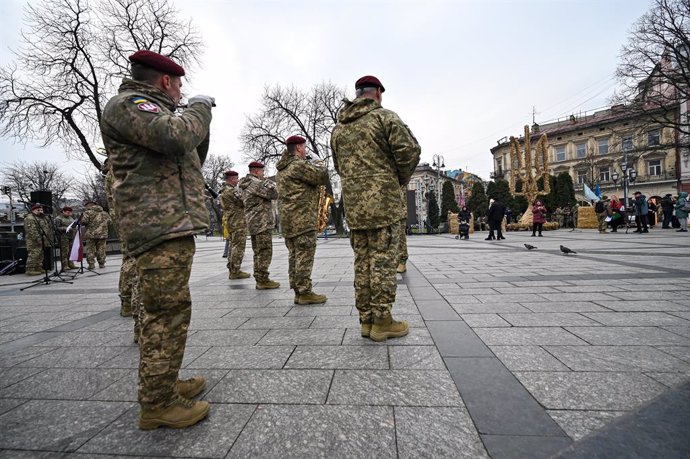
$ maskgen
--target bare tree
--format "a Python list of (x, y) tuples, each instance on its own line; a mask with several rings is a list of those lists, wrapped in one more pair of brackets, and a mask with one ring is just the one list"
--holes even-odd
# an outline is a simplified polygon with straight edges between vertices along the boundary
[(29, 30), (22, 33), (23, 46), (14, 52), (17, 61), (0, 69), (0, 136), (13, 138), (20, 142), (34, 140), (45, 146), (57, 143), (63, 147), (69, 156), (87, 159), (100, 171), (102, 165), (95, 153), (95, 146), (100, 140), (99, 124), (106, 98), (114, 93), (117, 78), (128, 74), (128, 55), (139, 49), (148, 49), (169, 55), (185, 66), (195, 63), (201, 47), (200, 36), (190, 23), (181, 21), (178, 13), (170, 4), (169, 0), (44, 0), (26, 7), (25, 23)]
[(634, 24), (627, 43), (623, 46), (617, 71), (617, 76), (622, 85), (622, 89), (614, 98), (614, 102), (623, 102), (648, 115), (651, 122), (676, 129), (685, 136), (690, 135), (690, 122), (680, 119), (678, 110), (680, 104), (690, 99), (690, 3), (686, 0), (654, 0), (651, 9)]
[(108, 211), (109, 207), (105, 187), (105, 178), (103, 174), (99, 172), (93, 172), (93, 173), (86, 175), (84, 179), (77, 184), (76, 189), (77, 198), (84, 202), (91, 201), (101, 206), (104, 210)]
[[(206, 159), (202, 168), (202, 174), (207, 186), (216, 193), (220, 193), (224, 183), (224, 172), (231, 168), (233, 164), (228, 155), (216, 155), (210, 154)], [(222, 213), (217, 199), (211, 197), (206, 202), (212, 222), (221, 222), (222, 218)]]
[(54, 209), (60, 208), (64, 202), (65, 195), (72, 189), (73, 183), (60, 170), (58, 164), (47, 162), (34, 162), (28, 163), (19, 161), (11, 164), (4, 170), (3, 177), (5, 184), (11, 186), (12, 190), (19, 195), (19, 201), (24, 203), (26, 210), (30, 209), (32, 191), (52, 191), (52, 204)]

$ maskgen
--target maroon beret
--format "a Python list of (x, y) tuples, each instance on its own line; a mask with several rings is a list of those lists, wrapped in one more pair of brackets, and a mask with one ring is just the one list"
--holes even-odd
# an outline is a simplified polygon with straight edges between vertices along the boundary
[(224, 172), (225, 177), (239, 176), (237, 175), (239, 175), (238, 172), (237, 172), (233, 170), (228, 170)]
[(286, 141), (286, 145), (295, 145), (299, 144), (306, 143), (306, 139), (300, 136), (290, 136)]
[(68, 206), (64, 206), (66, 207), (63, 207), (62, 211), (71, 211), (73, 210), (72, 207)]
[(43, 206), (41, 204), (37, 203), (31, 206), (31, 209), (32, 211), (38, 209), (43, 209)]
[(129, 61), (134, 64), (139, 64), (158, 71), (164, 74), (176, 76), (185, 76), (185, 69), (169, 58), (160, 54), (147, 50), (140, 50), (129, 56)]
[(251, 169), (252, 168), (263, 168), (265, 167), (263, 163), (256, 161), (254, 161), (250, 163), (248, 167)]
[(355, 86), (356, 89), (364, 88), (369, 87), (377, 87), (381, 89), (381, 92), (385, 92), (385, 89), (378, 78), (370, 75), (362, 77), (356, 81)]

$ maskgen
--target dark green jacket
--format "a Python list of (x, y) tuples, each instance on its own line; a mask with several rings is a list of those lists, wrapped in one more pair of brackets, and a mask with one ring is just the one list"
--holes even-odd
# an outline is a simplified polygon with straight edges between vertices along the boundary
[(104, 110), (101, 125), (101, 130), (113, 175), (112, 193), (121, 238), (132, 256), (136, 256), (167, 240), (194, 234), (208, 228), (209, 218), (205, 203), (204, 183), (201, 168), (208, 150), (211, 109), (203, 103), (196, 103), (179, 115), (172, 113), (175, 109), (174, 101), (162, 91), (144, 83), (124, 79), (118, 95), (109, 100)]

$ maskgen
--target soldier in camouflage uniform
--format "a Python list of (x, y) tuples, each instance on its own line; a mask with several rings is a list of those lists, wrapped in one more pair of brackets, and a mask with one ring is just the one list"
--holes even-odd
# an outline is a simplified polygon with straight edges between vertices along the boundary
[(40, 204), (33, 204), (30, 213), (24, 218), (24, 232), (27, 250), (28, 254), (26, 262), (26, 275), (31, 276), (43, 274), (44, 269), (44, 249), (53, 246), (53, 232), (50, 223), (43, 213), (43, 206)]
[(86, 208), (81, 219), (81, 226), (85, 229), (84, 234), (84, 238), (86, 245), (86, 256), (88, 264), (88, 269), (93, 269), (97, 258), (100, 268), (105, 268), (106, 252), (106, 242), (108, 234), (108, 227), (111, 221), (109, 214), (105, 212), (101, 206), (93, 202), (85, 202)]
[(311, 277), (316, 247), (316, 232), (319, 208), (320, 187), (328, 182), (328, 170), (306, 161), (306, 140), (299, 136), (292, 136), (286, 140), (287, 149), (277, 165), (277, 179), (279, 195), (278, 208), (284, 238), (289, 254), (289, 276), (290, 286), (295, 292), (295, 303), (303, 305), (325, 303), (328, 297), (313, 292)]
[(404, 218), (400, 221), (399, 228), (398, 260), (397, 273), (406, 273), (406, 264), (408, 257), (407, 240), (406, 236), (407, 218), (407, 185), (401, 187), (401, 194)]
[(223, 217), (228, 233), (228, 239), (230, 247), (227, 263), (227, 267), (229, 271), (229, 279), (242, 279), (251, 277), (249, 273), (240, 270), (244, 255), (246, 246), (247, 225), (245, 219), (244, 203), (242, 199), (241, 189), (237, 185), (239, 181), (237, 171), (229, 170), (224, 173), (226, 185), (220, 196), (221, 205), (223, 212)]
[(104, 110), (100, 128), (113, 173), (112, 191), (120, 233), (129, 254), (135, 256), (141, 296), (141, 320), (139, 380), (140, 429), (151, 429), (161, 426), (180, 428), (195, 424), (208, 415), (209, 403), (190, 399), (203, 391), (207, 381), (199, 376), (180, 382), (178, 375), (183, 358), (191, 315), (189, 280), (195, 248), (193, 235), (206, 230), (209, 225), (201, 167), (207, 155), (213, 98), (206, 96), (196, 96), (189, 99), (187, 109), (180, 115), (174, 114), (180, 99), (184, 69), (168, 58), (150, 51), (139, 51), (130, 56), (132, 79), (124, 78), (116, 96), (109, 100)]
[(272, 231), (275, 225), (275, 219), (272, 202), (279, 197), (275, 184), (270, 180), (264, 177), (264, 164), (255, 161), (249, 164), (249, 174), (242, 179), (239, 183), (245, 207), (245, 217), (248, 230), (251, 236), (251, 243), (254, 254), (254, 274), (257, 289), (277, 289), (281, 284), (270, 279), (268, 270), (272, 257)]
[[(75, 225), (72, 225), (75, 220), (72, 216), (73, 210), (70, 206), (66, 206), (62, 208), (62, 213), (56, 217), (54, 221), (59, 240), (60, 247), (61, 269), (63, 271), (77, 268), (72, 261), (69, 260), (71, 245), (74, 239)], [(66, 230), (70, 227), (69, 231)]]
[(365, 75), (355, 83), (357, 99), (346, 102), (338, 117), (338, 123), (332, 133), (331, 144), (335, 166), (341, 177), (344, 201), (348, 223), (351, 230), (351, 243), (355, 256), (355, 302), (360, 315), (361, 334), (375, 341), (382, 341), (388, 338), (404, 336), (408, 333), (408, 323), (393, 320), (391, 313), (396, 291), (396, 263), (398, 258), (399, 226), (404, 216), (400, 188), (407, 184), (419, 161), (420, 147), (410, 130), (395, 113), (381, 107), (381, 99), (384, 88), (377, 78)]

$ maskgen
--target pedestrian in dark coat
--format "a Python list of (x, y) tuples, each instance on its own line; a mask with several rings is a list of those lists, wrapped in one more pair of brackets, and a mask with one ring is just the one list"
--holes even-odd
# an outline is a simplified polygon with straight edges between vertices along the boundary
[(673, 215), (674, 205), (672, 197), (672, 194), (668, 193), (661, 200), (661, 205), (663, 214), (663, 218), (662, 229), (669, 229), (670, 227)]
[[(505, 213), (505, 206), (497, 199), (490, 199), (490, 206), (487, 212), (487, 218), (490, 230), (489, 235), (485, 240), (492, 240), (496, 239), (500, 240), (505, 238), (502, 233), (502, 223)], [(494, 235), (494, 231), (497, 231), (497, 236)]]

